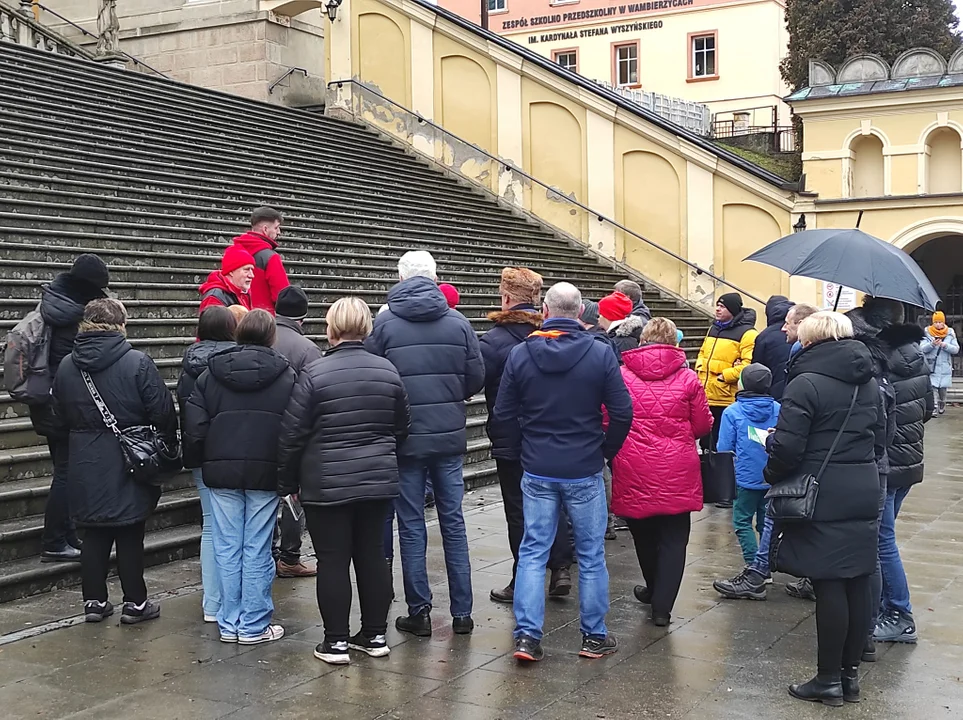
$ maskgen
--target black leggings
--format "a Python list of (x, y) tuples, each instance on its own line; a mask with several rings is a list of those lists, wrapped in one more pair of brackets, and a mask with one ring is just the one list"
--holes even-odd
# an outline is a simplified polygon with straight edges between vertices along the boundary
[(108, 598), (107, 579), (112, 546), (116, 543), (117, 566), (124, 596), (122, 600), (139, 605), (147, 599), (147, 591), (144, 579), (144, 546), (145, 522), (117, 527), (96, 526), (85, 528), (81, 560), (83, 600), (105, 602)]
[(837, 673), (843, 668), (857, 667), (860, 663), (872, 611), (871, 588), (871, 575), (850, 579), (828, 580), (812, 580), (816, 598), (816, 614), (818, 649), (818, 672), (823, 673)]
[(626, 519), (634, 541), (637, 555), (645, 582), (652, 595), (651, 607), (654, 614), (670, 613), (678, 594), (683, 576), (691, 524), (690, 513), (656, 516), (643, 519)]
[(304, 505), (306, 524), (311, 537), (317, 558), (317, 599), (324, 627), (324, 638), (331, 643), (348, 640), (350, 636), (349, 622), (352, 594), (349, 565), (354, 564), (361, 610), (362, 633), (368, 637), (385, 634), (387, 627), (387, 617), (391, 599), (391, 581), (384, 555), (383, 536), (385, 521), (389, 506), (389, 501), (367, 501), (335, 506)]

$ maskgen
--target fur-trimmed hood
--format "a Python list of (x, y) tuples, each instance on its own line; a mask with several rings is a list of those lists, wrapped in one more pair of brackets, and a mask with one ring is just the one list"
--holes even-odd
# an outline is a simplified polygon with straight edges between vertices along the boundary
[(642, 317), (635, 315), (630, 315), (622, 321), (613, 321), (609, 327), (609, 334), (618, 337), (625, 337), (636, 336), (641, 333), (642, 329), (644, 328), (645, 322)]
[(541, 313), (533, 310), (520, 309), (516, 308), (510, 310), (493, 312), (488, 314), (488, 319), (497, 325), (514, 324), (524, 324), (531, 325), (534, 329), (538, 329), (542, 326), (543, 317)]

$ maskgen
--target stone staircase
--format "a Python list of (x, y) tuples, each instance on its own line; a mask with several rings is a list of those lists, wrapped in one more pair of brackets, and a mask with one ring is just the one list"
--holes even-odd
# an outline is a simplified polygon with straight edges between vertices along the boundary
[[(176, 383), (182, 353), (194, 338), (198, 287), (253, 207), (267, 203), (286, 214), (281, 250), (292, 282), (304, 287), (312, 304), (305, 331), (322, 343), (323, 317), (330, 303), (347, 294), (360, 295), (376, 310), (396, 280), (396, 260), (406, 249), (429, 249), (438, 261), (440, 278), (457, 286), (463, 296), (460, 308), (480, 333), (489, 327), (485, 315), (498, 305), (497, 283), (502, 265), (525, 265), (543, 273), (548, 284), (565, 278), (577, 284), (590, 299), (604, 296), (623, 275), (551, 231), (499, 206), (492, 198), (437, 171), (366, 128), (311, 113), (263, 104), (0, 42), (0, 84), (4, 89), (0, 126), (0, 326), (4, 333), (38, 301), (40, 285), (68, 267), (79, 252), (96, 252), (109, 263), (113, 289), (131, 312), (128, 331), (132, 344), (152, 356), (171, 387)], [(0, 393), (0, 602), (79, 581), (76, 566), (39, 564), (41, 526), (50, 470), (47, 448), (33, 432), (25, 409)], [(200, 508), (188, 473), (171, 480), (148, 527), (148, 563), (159, 563), (197, 553)], [(495, 481), (484, 425), (484, 400), (471, 401), (466, 479), (472, 487)], [(646, 300), (655, 313), (673, 318), (685, 334), (690, 355), (696, 349), (708, 322), (703, 314), (658, 291), (647, 291)]]

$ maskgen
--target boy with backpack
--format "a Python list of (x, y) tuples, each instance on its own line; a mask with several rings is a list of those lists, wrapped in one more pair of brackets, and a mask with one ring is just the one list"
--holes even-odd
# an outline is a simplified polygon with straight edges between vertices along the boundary
[(781, 405), (769, 395), (772, 378), (770, 370), (760, 363), (752, 363), (744, 368), (740, 377), (735, 402), (723, 411), (717, 446), (718, 451), (730, 451), (735, 453), (734, 463), (737, 489), (733, 509), (733, 525), (747, 566), (754, 560), (758, 547), (758, 539), (764, 528), (767, 503), (765, 496), (769, 487), (763, 478), (763, 470), (768, 459), (765, 444), (769, 429), (775, 427)]
[(102, 259), (93, 254), (83, 254), (77, 257), (69, 271), (59, 274), (50, 284), (43, 287), (40, 304), (8, 333), (4, 362), (4, 382), (12, 398), (27, 405), (35, 432), (46, 438), (53, 469), (53, 475), (45, 510), (41, 562), (79, 562), (81, 543), (71, 522), (67, 497), (68, 437), (58, 425), (50, 409), (50, 391), (61, 360), (71, 354), (86, 304), (92, 300), (105, 297), (109, 281), (108, 268)]

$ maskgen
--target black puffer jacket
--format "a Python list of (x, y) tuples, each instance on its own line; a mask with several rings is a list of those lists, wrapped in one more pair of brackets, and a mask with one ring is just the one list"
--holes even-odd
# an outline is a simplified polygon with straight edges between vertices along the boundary
[(198, 379), (187, 405), (182, 437), (185, 452), (193, 459), (201, 458), (205, 485), (212, 488), (276, 491), (278, 484), (278, 437), (282, 416), (289, 401), (296, 377), (287, 360), (271, 348), (251, 345), (238, 345), (209, 357), (208, 368)]
[(607, 336), (618, 351), (619, 358), (621, 364), (621, 354), (639, 347), (642, 332), (647, 321), (637, 315), (632, 314), (622, 321), (615, 322), (609, 328)]
[(789, 358), (791, 347), (786, 334), (782, 329), (787, 315), (794, 303), (784, 296), (774, 295), (767, 300), (766, 309), (767, 326), (756, 338), (753, 353), (753, 361), (765, 365), (773, 375), (769, 394), (777, 400), (781, 398), (786, 384), (786, 368)]
[(365, 347), (374, 354), (388, 359), (397, 369), (405, 385), (411, 408), (411, 430), (408, 439), (399, 446), (399, 456), (415, 458), (461, 455), (467, 450), (465, 401), (481, 390), (485, 379), (484, 365), (476, 333), (462, 314), (448, 308), (446, 300), (433, 280), (423, 277), (412, 277), (395, 285), (388, 294), (388, 308), (376, 317), (372, 334), (365, 340)]
[[(202, 340), (196, 342), (185, 351), (182, 363), (182, 370), (176, 390), (180, 415), (181, 428), (185, 426), (185, 418), (187, 403), (192, 394), (197, 380), (207, 368), (209, 358), (218, 352), (236, 346), (233, 341)], [(191, 469), (200, 467), (204, 459), (197, 453), (198, 447), (183, 448), (183, 462), (185, 467)]]
[(506, 311), (492, 312), (488, 317), (496, 325), (479, 339), (485, 367), (485, 392), (488, 415), (486, 429), (492, 445), (491, 454), (494, 459), (505, 460), (519, 460), (521, 456), (521, 432), (517, 418), (502, 422), (495, 422), (492, 415), (506, 361), (511, 350), (541, 326), (542, 316), (532, 304), (519, 304)]
[(52, 390), (55, 415), (69, 433), (69, 449), (68, 494), (72, 519), (80, 526), (124, 526), (144, 521), (154, 509), (160, 496), (160, 489), (137, 482), (127, 474), (120, 446), (112, 431), (106, 427), (81, 375), (81, 369), (89, 373), (99, 393), (121, 429), (137, 425), (152, 424), (168, 438), (176, 438), (177, 416), (171, 395), (152, 360), (141, 352), (133, 349), (120, 332), (89, 332), (78, 334), (71, 354), (61, 364)]
[[(41, 298), (40, 309), (45, 325), (50, 328), (49, 367), (54, 380), (60, 363), (71, 353), (86, 304), (94, 299), (105, 297), (103, 290), (87, 282), (78, 279), (67, 273), (61, 273), (48, 285), (43, 288)], [(32, 422), (37, 433), (41, 435), (56, 435), (56, 429), (49, 407), (45, 405), (32, 405), (29, 409)]]
[(335, 505), (372, 500), (388, 500), (398, 496), (397, 442), (407, 437), (410, 421), (408, 401), (399, 373), (386, 359), (368, 353), (361, 342), (344, 342), (330, 349), (322, 359), (310, 364), (300, 375), (284, 416), (279, 438), (280, 495), (299, 493), (303, 505)]
[(819, 342), (797, 353), (790, 362), (788, 383), (782, 399), (778, 422), (769, 447), (770, 457), (764, 471), (765, 480), (775, 487), (802, 473), (817, 474), (847, 414), (854, 387), (858, 388), (855, 407), (841, 439), (821, 479), (813, 520), (783, 524), (770, 552), (776, 569), (801, 577), (820, 579), (843, 579), (872, 574), (876, 566), (878, 501), (880, 489), (877, 461), (885, 449), (885, 421), (878, 384), (873, 376), (873, 363), (867, 348), (855, 339)]
[(288, 360), (289, 364), (299, 376), (307, 365), (322, 357), (322, 352), (316, 343), (304, 336), (301, 324), (294, 320), (281, 316), (276, 316), (277, 334), (274, 349)]

